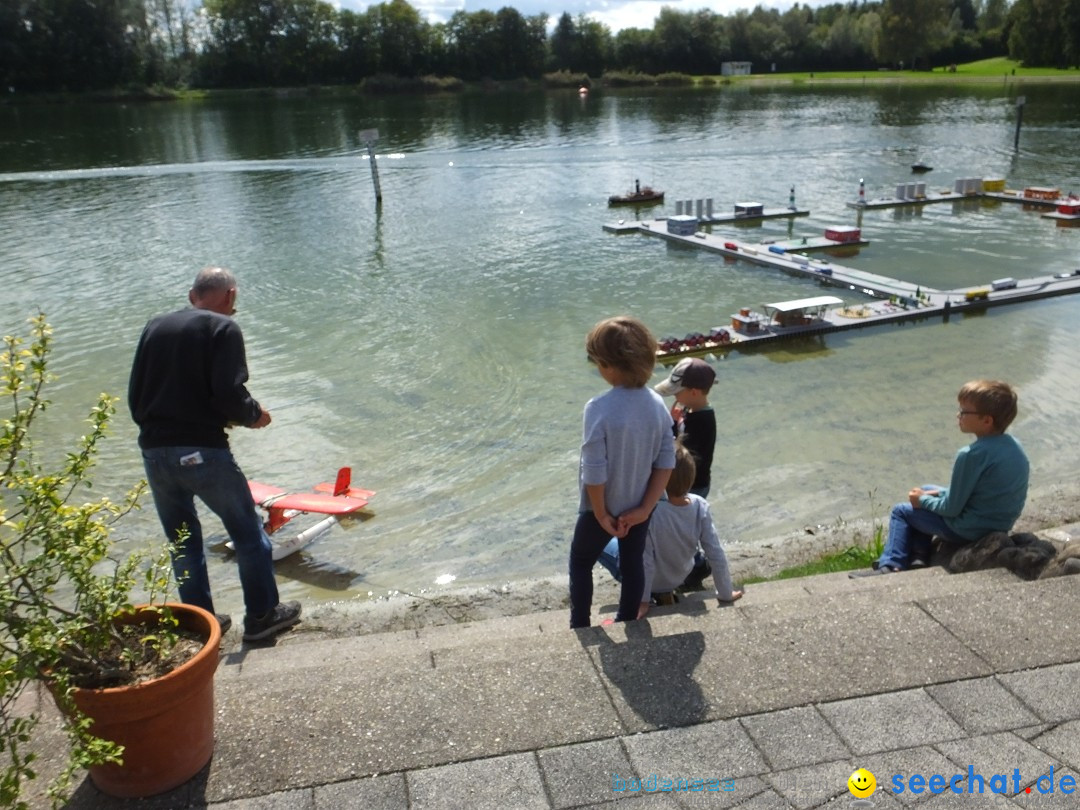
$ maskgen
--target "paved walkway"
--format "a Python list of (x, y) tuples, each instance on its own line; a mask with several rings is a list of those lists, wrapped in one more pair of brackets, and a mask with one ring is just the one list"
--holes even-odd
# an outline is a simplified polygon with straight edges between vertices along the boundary
[(723, 608), (695, 598), (654, 613), (645, 621), (570, 632), (567, 611), (379, 635), (236, 649), (225, 655), (215, 684), (218, 709), (215, 758), (199, 776), (175, 792), (135, 803), (110, 800), (82, 781), (70, 808), (212, 808), (216, 810), (498, 808), (800, 808), (859, 805), (847, 789), (848, 775), (862, 766), (877, 777), (873, 807), (1076, 807), (1080, 799), (1080, 725), (1080, 576), (1024, 583), (1001, 569), (957, 576), (933, 569), (851, 581), (843, 573), (752, 586), (737, 607)]

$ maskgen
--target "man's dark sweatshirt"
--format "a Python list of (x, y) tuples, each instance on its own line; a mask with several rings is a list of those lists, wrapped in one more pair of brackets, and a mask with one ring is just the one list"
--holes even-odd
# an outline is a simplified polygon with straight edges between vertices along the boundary
[(145, 327), (137, 348), (129, 382), (128, 403), (133, 419), (140, 426), (139, 445), (143, 448), (186, 446), (229, 448), (225, 427), (229, 423), (250, 426), (263, 412), (244, 387), (248, 377), (243, 337), (240, 328), (230, 317), (206, 310), (190, 308), (153, 318)]

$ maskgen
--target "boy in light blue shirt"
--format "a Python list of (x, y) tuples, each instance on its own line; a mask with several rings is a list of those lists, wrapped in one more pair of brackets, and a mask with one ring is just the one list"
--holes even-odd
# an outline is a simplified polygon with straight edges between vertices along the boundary
[(873, 569), (851, 573), (851, 577), (878, 575), (925, 566), (930, 555), (930, 542), (935, 535), (957, 544), (973, 542), (992, 532), (1009, 532), (1025, 505), (1029, 479), (1029, 462), (1019, 442), (1005, 432), (1017, 414), (1017, 395), (1010, 385), (1001, 381), (975, 380), (965, 384), (959, 391), (957, 419), (961, 432), (975, 435), (975, 441), (957, 452), (949, 487), (927, 485), (909, 490), (907, 503), (896, 504), (891, 513), (888, 538), (881, 556)]
[(586, 337), (586, 352), (611, 390), (590, 400), (585, 406), (579, 475), (581, 499), (569, 557), (570, 628), (589, 627), (593, 589), (592, 570), (610, 537), (618, 537), (623, 579), (616, 621), (635, 621), (644, 586), (643, 554), (649, 518), (666, 485), (675, 461), (672, 419), (660, 396), (647, 387), (655, 367), (657, 342), (642, 322), (626, 316), (602, 320)]

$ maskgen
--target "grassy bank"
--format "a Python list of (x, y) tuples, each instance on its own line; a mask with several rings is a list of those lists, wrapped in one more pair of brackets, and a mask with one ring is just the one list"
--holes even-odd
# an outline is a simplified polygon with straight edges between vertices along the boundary
[(342, 98), (380, 94), (428, 94), (454, 92), (533, 92), (545, 90), (576, 90), (583, 86), (595, 91), (638, 87), (690, 87), (710, 89), (780, 85), (877, 84), (902, 85), (993, 83), (1003, 84), (1080, 82), (1080, 69), (1028, 68), (1004, 56), (960, 65), (940, 67), (930, 71), (892, 70), (773, 73), (760, 73), (741, 76), (691, 75), (679, 73), (649, 74), (613, 71), (596, 78), (564, 71), (546, 74), (542, 79), (490, 80), (468, 82), (452, 77), (429, 76), (407, 79), (389, 76), (371, 77), (360, 84), (292, 87), (170, 89), (157, 87), (140, 90), (125, 89), (112, 92), (20, 94), (0, 97), (0, 103), (67, 103), (81, 101), (114, 102), (187, 101), (253, 96), (271, 98), (319, 97)]
[(1080, 70), (1035, 67), (1029, 68), (1005, 56), (952, 66), (941, 66), (929, 71), (901, 70), (881, 70), (752, 74), (747, 76), (715, 77), (699, 77), (698, 82), (707, 79), (725, 84), (757, 84), (778, 83), (807, 84), (830, 83), (949, 84), (999, 82), (1003, 83), (1048, 82), (1080, 82)]

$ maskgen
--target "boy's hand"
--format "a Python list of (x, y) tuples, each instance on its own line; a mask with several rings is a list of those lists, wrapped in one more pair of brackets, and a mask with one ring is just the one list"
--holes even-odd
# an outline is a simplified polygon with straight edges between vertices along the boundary
[(630, 528), (647, 520), (651, 514), (651, 510), (647, 510), (640, 506), (626, 511), (619, 516), (618, 521), (619, 526), (623, 529), (623, 537)]
[(640, 602), (637, 618), (639, 620), (645, 617), (648, 612), (650, 608), (650, 602), (646, 601)]
[(921, 508), (919, 500), (922, 495), (935, 495), (939, 494), (940, 490), (926, 490), (919, 487), (915, 487), (908, 492), (909, 501), (913, 508), (917, 509)]
[(743, 590), (734, 590), (732, 592), (731, 599), (729, 600), (718, 599), (718, 603), (722, 606), (729, 605), (742, 598), (743, 594)]
[(625, 537), (629, 527), (621, 528), (621, 520), (616, 520), (606, 512), (595, 515), (598, 522), (607, 533), (617, 538)]

